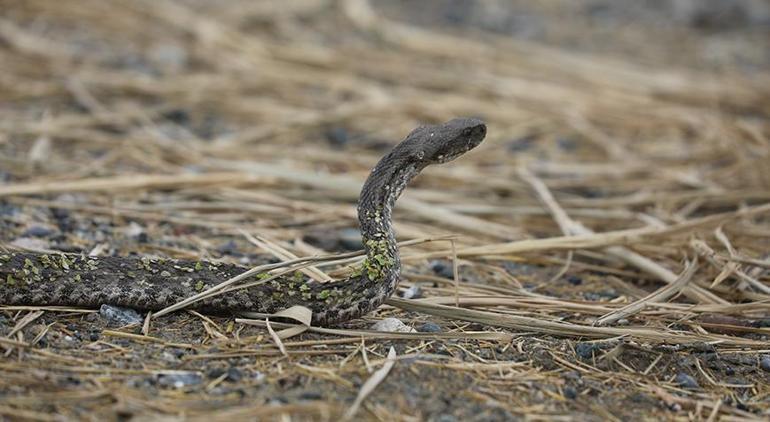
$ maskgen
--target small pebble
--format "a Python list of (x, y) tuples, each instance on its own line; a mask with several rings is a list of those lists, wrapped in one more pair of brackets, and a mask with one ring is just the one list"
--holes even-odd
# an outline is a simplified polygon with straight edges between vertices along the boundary
[(557, 139), (557, 144), (559, 148), (565, 151), (574, 151), (577, 147), (577, 143), (575, 140), (567, 138), (561, 138)]
[(508, 141), (507, 146), (508, 151), (513, 152), (519, 152), (527, 150), (532, 147), (537, 139), (537, 134), (529, 134), (520, 138)]
[(302, 392), (299, 396), (300, 401), (301, 400), (310, 401), (316, 401), (321, 400), (325, 397), (320, 393), (315, 391), (305, 391), (307, 392)]
[(615, 299), (619, 296), (617, 292), (613, 289), (609, 289), (607, 290), (603, 290), (598, 292), (598, 295), (604, 298), (609, 299)]
[(582, 284), (583, 281), (581, 277), (573, 275), (569, 275), (567, 278), (567, 281), (571, 284), (576, 286)]
[(264, 381), (266, 377), (264, 373), (257, 371), (255, 371), (250, 373), (250, 377), (255, 381), (259, 383), (263, 382)]
[(27, 237), (33, 237), (42, 238), (49, 237), (56, 232), (49, 228), (43, 226), (35, 225), (25, 230), (22, 234), (22, 236)]
[(128, 238), (137, 239), (144, 233), (144, 228), (137, 223), (132, 221), (124, 230), (124, 233)]
[(763, 355), (761, 359), (760, 360), (760, 368), (765, 371), (770, 373), (770, 355)]
[(430, 267), (434, 272), (436, 274), (444, 278), (453, 279), (454, 275), (452, 263), (448, 261), (438, 260), (434, 260), (429, 263)]
[(165, 387), (182, 388), (188, 386), (200, 384), (202, 382), (202, 378), (200, 374), (196, 372), (177, 372), (179, 373), (159, 374), (157, 380), (159, 385)]
[(402, 298), (407, 299), (414, 299), (421, 298), (422, 296), (422, 291), (419, 285), (414, 285), (406, 289), (402, 294)]
[(188, 111), (184, 109), (179, 108), (173, 109), (166, 112), (161, 115), (170, 121), (179, 125), (185, 126), (189, 125), (190, 121), (190, 115)]
[(592, 358), (595, 352), (600, 350), (602, 348), (596, 343), (590, 343), (582, 342), (575, 345), (575, 351), (578, 356), (583, 359), (588, 359)]
[(180, 362), (179, 358), (173, 353), (167, 350), (165, 350), (160, 354), (160, 358), (164, 361), (170, 364), (176, 364)]
[(406, 325), (403, 322), (396, 318), (386, 318), (380, 321), (379, 321), (371, 326), (371, 329), (378, 331), (391, 332), (416, 332), (413, 328)]
[(232, 382), (237, 382), (243, 379), (243, 374), (241, 370), (235, 367), (232, 367), (227, 370), (227, 375), (226, 380)]
[(225, 374), (225, 369), (221, 368), (212, 368), (212, 369), (208, 371), (206, 375), (210, 379), (215, 379), (220, 377)]
[(325, 132), (325, 136), (330, 145), (336, 148), (344, 148), (349, 143), (350, 139), (349, 133), (347, 129), (343, 127), (338, 126), (329, 129)]
[(675, 379), (675, 383), (681, 387), (687, 389), (696, 389), (700, 388), (698, 382), (691, 376), (687, 374), (681, 372), (677, 374)]
[(431, 322), (427, 322), (419, 326), (417, 330), (420, 332), (426, 332), (433, 333), (442, 332), (442, 328), (438, 324)]
[(221, 245), (217, 248), (218, 252), (219, 252), (224, 255), (231, 255), (238, 256), (242, 254), (238, 253), (238, 248), (236, 243), (232, 240), (229, 241)]
[(563, 390), (564, 396), (568, 398), (569, 399), (573, 399), (577, 398), (578, 394), (577, 390), (574, 387), (570, 386), (566, 386)]
[(138, 324), (143, 323), (143, 319), (139, 313), (133, 309), (119, 307), (103, 304), (100, 308), (99, 313), (104, 320), (109, 324), (121, 325)]

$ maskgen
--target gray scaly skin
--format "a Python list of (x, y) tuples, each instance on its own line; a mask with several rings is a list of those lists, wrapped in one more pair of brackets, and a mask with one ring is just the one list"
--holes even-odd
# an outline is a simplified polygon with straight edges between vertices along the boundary
[[(485, 138), (486, 126), (480, 119), (459, 118), (439, 125), (422, 126), (414, 130), (376, 165), (362, 188), (358, 206), (358, 217), (367, 257), (361, 268), (348, 278), (327, 283), (317, 283), (304, 278), (301, 273), (288, 277), (283, 277), (245, 289), (234, 291), (196, 303), (191, 308), (216, 313), (246, 311), (272, 313), (296, 305), (306, 306), (313, 311), (312, 325), (331, 325), (361, 316), (376, 308), (393, 294), (399, 280), (401, 266), (391, 218), (394, 203), (410, 180), (428, 165), (446, 163), (475, 147)], [(160, 310), (243, 272), (245, 268), (227, 264), (182, 260), (118, 257), (88, 257), (56, 254), (16, 253), (0, 254), (0, 305), (61, 306), (96, 308), (103, 304), (129, 307), (142, 310)], [(256, 281), (266, 276), (259, 275), (249, 281)]]

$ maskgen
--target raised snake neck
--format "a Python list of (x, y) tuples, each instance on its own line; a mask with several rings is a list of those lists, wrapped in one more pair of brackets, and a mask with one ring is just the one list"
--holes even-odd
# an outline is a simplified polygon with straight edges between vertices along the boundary
[[(414, 130), (376, 165), (363, 186), (358, 203), (358, 215), (363, 241), (367, 256), (360, 270), (347, 278), (326, 283), (315, 282), (300, 276), (282, 277), (244, 289), (236, 290), (195, 303), (190, 308), (220, 313), (245, 311), (274, 313), (295, 305), (301, 305), (312, 309), (312, 325), (330, 325), (358, 317), (376, 308), (393, 294), (399, 280), (401, 266), (391, 219), (393, 205), (410, 180), (428, 165), (447, 162), (477, 146), (486, 135), (485, 122), (472, 118), (458, 118), (439, 125), (422, 126)], [(24, 253), (0, 254), (0, 305), (95, 307), (106, 304), (144, 310), (161, 310), (246, 270), (238, 266), (196, 261), (123, 257), (86, 257)], [(261, 275), (249, 281), (255, 281), (265, 277)]]

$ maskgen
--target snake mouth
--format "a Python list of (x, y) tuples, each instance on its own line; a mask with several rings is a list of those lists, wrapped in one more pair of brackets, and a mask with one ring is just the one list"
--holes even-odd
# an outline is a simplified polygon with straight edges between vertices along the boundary
[(446, 163), (453, 160), (467, 152), (467, 149), (466, 151), (458, 152), (450, 154), (444, 155), (439, 155), (436, 160), (436, 164), (441, 164)]
[(436, 157), (435, 164), (443, 164), (453, 160), (466, 153), (480, 144), (481, 140), (480, 138), (478, 141), (471, 141), (461, 150), (453, 152), (449, 154), (443, 154)]

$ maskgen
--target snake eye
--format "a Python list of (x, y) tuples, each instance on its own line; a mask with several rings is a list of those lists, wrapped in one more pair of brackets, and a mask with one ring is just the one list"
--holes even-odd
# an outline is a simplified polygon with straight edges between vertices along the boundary
[(462, 133), (463, 133), (464, 136), (470, 136), (472, 131), (471, 128), (465, 128)]

